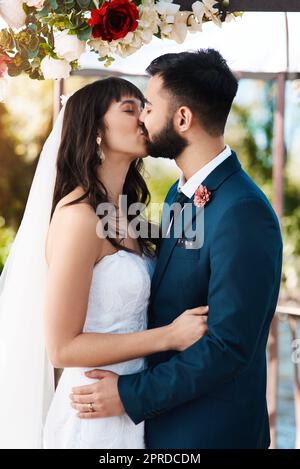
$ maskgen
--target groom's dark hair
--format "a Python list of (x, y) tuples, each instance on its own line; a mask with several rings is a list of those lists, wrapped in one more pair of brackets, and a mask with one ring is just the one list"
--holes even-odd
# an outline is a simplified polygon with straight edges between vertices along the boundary
[(146, 72), (151, 76), (160, 75), (163, 81), (163, 88), (170, 93), (173, 102), (177, 109), (180, 106), (188, 106), (196, 116), (206, 132), (213, 136), (218, 136), (224, 133), (225, 126), (230, 109), (238, 88), (238, 81), (219, 52), (213, 49), (203, 49), (193, 52), (170, 53), (163, 55), (153, 60)]

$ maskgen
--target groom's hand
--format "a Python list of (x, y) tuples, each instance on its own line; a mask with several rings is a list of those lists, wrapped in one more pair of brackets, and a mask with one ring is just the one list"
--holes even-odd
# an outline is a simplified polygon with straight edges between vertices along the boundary
[(72, 404), (72, 407), (78, 411), (78, 417), (83, 418), (101, 418), (113, 416), (119, 416), (124, 414), (125, 410), (119, 395), (117, 383), (118, 381), (119, 375), (109, 371), (99, 370), (94, 370), (84, 373), (88, 378), (95, 379), (99, 379), (99, 382), (90, 385), (73, 388), (70, 396)]

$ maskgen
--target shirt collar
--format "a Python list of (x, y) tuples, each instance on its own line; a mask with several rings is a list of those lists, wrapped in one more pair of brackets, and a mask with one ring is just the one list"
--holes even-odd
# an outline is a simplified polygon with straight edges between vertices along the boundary
[(226, 145), (223, 151), (215, 157), (198, 171), (194, 175), (190, 177), (188, 181), (185, 180), (183, 173), (181, 175), (178, 183), (177, 190), (179, 192), (183, 192), (188, 198), (192, 197), (197, 189), (208, 175), (227, 158), (232, 154), (230, 147)]

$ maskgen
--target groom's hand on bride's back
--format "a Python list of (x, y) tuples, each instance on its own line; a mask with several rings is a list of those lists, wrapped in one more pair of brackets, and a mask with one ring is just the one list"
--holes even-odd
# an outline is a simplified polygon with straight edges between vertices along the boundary
[(170, 330), (172, 337), (173, 350), (182, 351), (186, 349), (192, 345), (196, 342), (206, 334), (208, 329), (207, 324), (208, 306), (202, 306), (195, 308), (186, 310), (170, 324)]

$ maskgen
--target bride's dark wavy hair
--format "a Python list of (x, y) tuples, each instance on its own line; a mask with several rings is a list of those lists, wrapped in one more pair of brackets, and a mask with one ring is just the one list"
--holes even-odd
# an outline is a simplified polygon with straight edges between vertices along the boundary
[[(105, 79), (96, 81), (81, 88), (68, 99), (65, 110), (63, 124), (61, 141), (58, 153), (57, 164), (57, 174), (54, 191), (51, 214), (51, 219), (59, 201), (78, 186), (83, 188), (84, 194), (75, 200), (64, 205), (73, 205), (79, 203), (87, 198), (90, 205), (96, 212), (98, 204), (109, 202), (107, 189), (99, 178), (97, 169), (101, 163), (97, 150), (98, 146), (96, 141), (99, 131), (105, 131), (104, 117), (113, 101), (120, 102), (123, 97), (133, 97), (139, 99), (144, 107), (145, 99), (142, 93), (133, 83), (120, 78), (110, 77)], [(147, 206), (150, 202), (150, 194), (142, 174), (144, 167), (142, 158), (138, 158), (130, 164), (123, 188), (123, 194), (127, 196), (128, 205), (139, 202)], [(139, 237), (138, 242), (143, 254), (154, 255), (154, 245), (150, 239)], [(107, 237), (113, 246), (118, 249), (131, 250), (121, 245), (119, 239)], [(128, 215), (128, 222), (135, 217)], [(149, 234), (152, 226), (149, 222)]]

